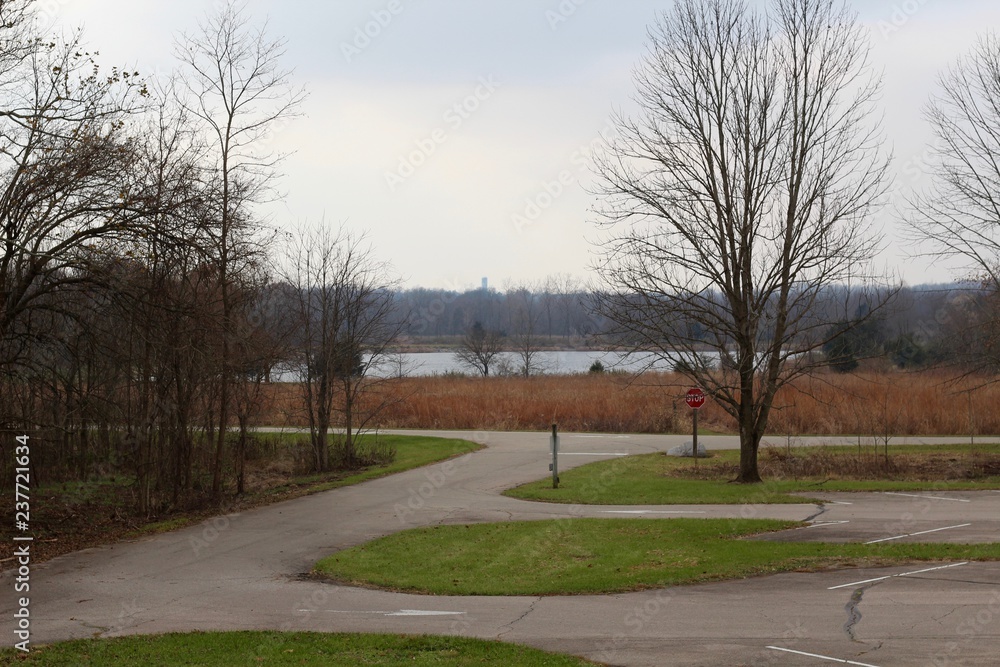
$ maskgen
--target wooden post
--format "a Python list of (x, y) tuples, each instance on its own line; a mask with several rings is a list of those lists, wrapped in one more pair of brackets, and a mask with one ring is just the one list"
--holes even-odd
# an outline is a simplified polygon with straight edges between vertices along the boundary
[(558, 454), (559, 444), (556, 424), (552, 424), (551, 446), (552, 452), (552, 477), (553, 489), (558, 489), (559, 480), (558, 471)]

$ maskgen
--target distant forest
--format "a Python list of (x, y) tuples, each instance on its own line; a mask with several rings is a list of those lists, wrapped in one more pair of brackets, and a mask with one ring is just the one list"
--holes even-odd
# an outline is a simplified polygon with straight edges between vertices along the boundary
[[(551, 281), (533, 289), (519, 288), (503, 291), (478, 289), (461, 292), (420, 288), (398, 291), (394, 298), (399, 313), (407, 318), (404, 342), (414, 346), (448, 346), (448, 339), (463, 336), (475, 323), (506, 336), (518, 335), (528, 325), (544, 346), (556, 347), (603, 347), (622, 342), (607, 338), (608, 323), (593, 311), (594, 296), (569, 280)], [(991, 321), (994, 297), (976, 283), (952, 283), (902, 287), (887, 307), (857, 330), (848, 334), (850, 340), (844, 343), (856, 356), (875, 357), (884, 356), (900, 367), (912, 367), (950, 361), (960, 362), (963, 355), (971, 350), (985, 352), (993, 348), (991, 328), (979, 326)], [(863, 299), (857, 295), (844, 297), (863, 307)], [(831, 312), (828, 320), (831, 327), (837, 326), (838, 316)]]
[(549, 282), (550, 287), (509, 289), (505, 291), (477, 289), (463, 292), (418, 288), (396, 292), (396, 303), (400, 313), (404, 315), (409, 323), (405, 330), (406, 335), (415, 339), (462, 336), (477, 322), (489, 329), (504, 333), (514, 333), (527, 323), (534, 327), (536, 335), (553, 338), (563, 338), (563, 344), (578, 346), (591, 344), (593, 336), (603, 331), (603, 321), (591, 312), (591, 295), (571, 280)]

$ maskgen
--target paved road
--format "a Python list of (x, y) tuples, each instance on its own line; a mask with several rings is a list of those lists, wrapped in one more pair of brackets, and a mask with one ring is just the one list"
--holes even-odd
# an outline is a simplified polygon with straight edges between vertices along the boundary
[[(608, 596), (532, 597), (430, 597), (350, 588), (303, 579), (315, 561), (334, 551), (413, 526), (477, 521), (528, 520), (580, 516), (618, 516), (635, 521), (673, 511), (703, 511), (699, 516), (777, 518), (814, 521), (813, 527), (785, 533), (781, 539), (861, 541), (995, 541), (1000, 538), (1000, 493), (822, 494), (822, 504), (671, 507), (579, 507), (518, 501), (498, 495), (503, 489), (547, 474), (546, 434), (461, 433), (489, 445), (485, 450), (451, 462), (211, 521), (176, 532), (71, 554), (32, 568), (31, 605), (35, 643), (80, 637), (191, 630), (267, 629), (458, 634), (506, 640), (583, 656), (613, 665), (827, 665), (996, 665), (1000, 654), (1000, 563), (956, 563), (774, 575), (741, 581)], [(662, 450), (683, 441), (681, 437), (580, 435), (563, 435), (562, 469), (614, 455)], [(9, 593), (0, 606), (0, 636), (13, 638), (14, 594)], [(734, 438), (705, 437), (708, 448), (736, 447)], [(9, 571), (0, 586), (14, 590)], [(651, 514), (617, 514), (639, 509)]]

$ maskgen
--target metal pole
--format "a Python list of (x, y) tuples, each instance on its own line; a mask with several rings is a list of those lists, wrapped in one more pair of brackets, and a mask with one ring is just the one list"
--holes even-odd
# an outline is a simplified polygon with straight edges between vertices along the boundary
[(695, 465), (697, 465), (697, 460), (699, 456), (698, 451), (698, 411), (696, 408), (693, 412), (693, 454), (695, 461)]
[(552, 424), (552, 433), (551, 440), (553, 460), (552, 467), (552, 477), (553, 489), (558, 489), (559, 480), (558, 471), (558, 454), (559, 444), (556, 424)]

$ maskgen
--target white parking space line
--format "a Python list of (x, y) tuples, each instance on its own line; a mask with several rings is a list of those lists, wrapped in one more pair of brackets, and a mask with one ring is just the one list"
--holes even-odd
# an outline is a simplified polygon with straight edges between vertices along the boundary
[(559, 456), (598, 456), (621, 457), (628, 456), (628, 453), (601, 453), (579, 452), (559, 452)]
[(852, 504), (854, 503), (842, 501), (828, 500), (822, 502), (827, 503), (841, 505), (854, 505)]
[(706, 514), (706, 511), (668, 511), (646, 510), (629, 510), (625, 511), (601, 511), (601, 513), (628, 514), (640, 515), (649, 514)]
[(863, 584), (886, 580), (892, 578), (910, 576), (933, 571), (947, 569), (960, 566), (967, 565), (967, 561), (943, 566), (939, 566), (920, 570), (891, 575), (865, 580), (830, 587), (826, 590), (834, 590), (844, 588), (857, 586)]
[(780, 647), (772, 646), (765, 647), (772, 650), (781, 651), (798, 655), (815, 658), (822, 660), (841, 664), (854, 665), (860, 667), (878, 667), (878, 666), (866, 663), (837, 658), (815, 654)]
[(315, 610), (301, 609), (297, 612), (304, 613), (314, 613), (317, 611), (321, 611), (325, 613), (344, 614), (379, 615), (388, 617), (401, 616), (437, 616), (464, 615), (468, 612), (454, 611), (411, 610), (405, 609), (390, 612), (386, 611), (363, 611), (341, 610)]
[(467, 612), (436, 611), (422, 610), (408, 610), (405, 609), (386, 614), (386, 616), (437, 616), (460, 615), (465, 615)]
[(902, 535), (895, 536), (873, 540), (863, 543), (866, 544), (873, 544), (916, 536), (952, 529), (971, 526), (971, 523), (967, 523), (939, 528)]
[(971, 501), (966, 499), (962, 499), (945, 497), (911, 494), (892, 492), (884, 492), (884, 495), (891, 495), (924, 499), (930, 499), (970, 503)]
[(846, 519), (841, 521), (834, 521), (816, 522), (809, 525), (798, 528), (799, 529), (808, 529), (818, 527), (824, 527), (834, 525), (841, 525), (849, 523)]

